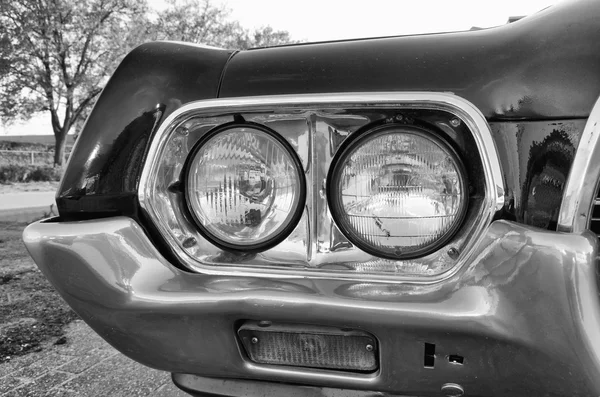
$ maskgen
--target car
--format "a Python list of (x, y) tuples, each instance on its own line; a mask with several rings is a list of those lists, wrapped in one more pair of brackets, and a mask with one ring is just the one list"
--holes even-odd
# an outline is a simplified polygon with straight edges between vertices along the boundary
[(148, 42), (128, 54), (105, 87), (75, 145), (56, 197), (59, 216), (28, 225), (23, 238), (37, 265), (72, 309), (112, 346), (143, 365), (170, 372), (176, 386), (195, 396), (600, 396), (600, 306), (598, 260), (600, 149), (600, 1), (565, 2), (500, 27), (462, 32), (290, 45), (237, 52), (180, 42)]

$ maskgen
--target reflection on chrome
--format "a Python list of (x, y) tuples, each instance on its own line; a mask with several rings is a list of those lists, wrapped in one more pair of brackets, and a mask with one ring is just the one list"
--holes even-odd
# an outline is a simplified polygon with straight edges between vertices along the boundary
[(206, 230), (219, 239), (237, 245), (259, 244), (273, 237), (287, 225), (298, 207), (301, 190), (300, 176), (297, 171), (290, 153), (276, 140), (263, 131), (246, 127), (235, 127), (217, 134), (202, 144), (195, 154), (188, 171), (188, 177), (186, 189), (188, 199), (194, 215)]

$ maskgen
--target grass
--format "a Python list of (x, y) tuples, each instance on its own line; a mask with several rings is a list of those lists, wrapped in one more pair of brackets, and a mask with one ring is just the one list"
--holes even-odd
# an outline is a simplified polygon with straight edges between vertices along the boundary
[(0, 320), (0, 363), (7, 361), (12, 357), (27, 354), (33, 351), (40, 351), (46, 342), (64, 343), (63, 328), (78, 317), (60, 297), (34, 264), (21, 241), (21, 234), (26, 224), (0, 222)]
[(61, 167), (26, 165), (20, 165), (12, 164), (10, 165), (0, 165), (0, 183), (7, 184), (5, 183), (22, 182), (42, 182), (59, 181), (61, 177), (62, 171)]
[(54, 145), (44, 143), (28, 142), (6, 141), (0, 140), (0, 150), (17, 151), (31, 151), (50, 152), (54, 150)]
[(31, 153), (27, 151), (23, 152), (17, 151), (9, 151), (0, 151), (0, 166), (12, 165), (27, 166), (52, 166), (54, 161), (54, 151), (43, 151), (34, 153), (33, 163), (32, 164)]
[(0, 141), (0, 183), (45, 182), (60, 180), (62, 169), (54, 166), (54, 145), (39, 143), (4, 141)]
[[(0, 135), (0, 142), (8, 141), (26, 144), (41, 144), (49, 146), (53, 146), (55, 141), (54, 135), (50, 134), (46, 134), (44, 135)], [(72, 146), (75, 141), (75, 135), (69, 134), (67, 137), (67, 145)]]
[[(0, 167), (13, 166), (52, 166), (54, 161), (54, 146), (38, 143), (27, 143), (8, 141), (0, 141)], [(32, 162), (32, 151), (33, 155), (33, 165)]]

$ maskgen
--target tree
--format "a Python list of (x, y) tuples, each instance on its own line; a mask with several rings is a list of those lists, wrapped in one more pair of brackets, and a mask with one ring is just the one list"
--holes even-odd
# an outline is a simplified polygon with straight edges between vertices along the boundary
[(230, 11), (223, 6), (219, 7), (215, 6), (208, 0), (167, 0), (168, 8), (157, 15), (153, 39), (158, 40), (169, 40), (193, 42), (218, 47), (233, 49), (244, 49), (293, 43), (287, 31), (276, 31), (268, 25), (252, 31), (245, 29), (236, 21), (230, 20)]
[(191, 42), (220, 47), (227, 46), (228, 41), (235, 35), (235, 31), (240, 28), (236, 22), (227, 21), (228, 11), (223, 7), (216, 7), (208, 0), (166, 0), (167, 8), (158, 14), (155, 22), (153, 39)]
[(146, 8), (145, 0), (9, 0), (0, 2), (0, 50), (4, 51), (0, 59), (0, 67), (4, 66), (6, 72), (0, 75), (0, 116), (6, 120), (30, 117), (34, 112), (48, 111), (56, 141), (54, 164), (63, 165), (66, 137), (73, 125), (81, 121), (117, 64), (128, 51), (142, 40), (145, 24), (143, 20)]
[(4, 121), (30, 117), (35, 112), (48, 111), (56, 141), (54, 164), (63, 165), (66, 137), (71, 128), (82, 124), (101, 90), (120, 60), (135, 46), (150, 40), (169, 40), (186, 41), (227, 48), (242, 49), (253, 47), (291, 43), (288, 31), (275, 31), (269, 26), (251, 31), (242, 28), (238, 22), (229, 20), (229, 9), (212, 5), (209, 0), (167, 0), (167, 8), (150, 18), (145, 0), (0, 0), (0, 118)]
[(9, 66), (9, 62), (8, 55), (10, 47), (10, 41), (7, 36), (1, 35), (0, 38), (0, 77), (7, 75)]
[(255, 29), (251, 32), (246, 31), (240, 36), (240, 40), (235, 48), (244, 49), (260, 47), (270, 47), (279, 45), (292, 44), (298, 42), (291, 39), (289, 32), (285, 31), (276, 31), (270, 26), (263, 26), (263, 27)]

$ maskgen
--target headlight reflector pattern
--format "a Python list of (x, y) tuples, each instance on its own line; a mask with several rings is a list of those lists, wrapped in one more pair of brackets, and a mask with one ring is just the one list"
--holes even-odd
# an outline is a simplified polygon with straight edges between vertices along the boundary
[(355, 244), (364, 250), (375, 255), (392, 259), (413, 258), (430, 253), (446, 241), (460, 224), (464, 215), (467, 199), (465, 178), (460, 161), (451, 147), (430, 132), (418, 127), (406, 126), (385, 126), (376, 128), (361, 135), (342, 150), (330, 173), (328, 198), (333, 215), (343, 233)]
[(191, 156), (186, 169), (186, 199), (192, 216), (204, 232), (207, 238), (217, 245), (230, 249), (261, 249), (268, 245), (273, 245), (285, 238), (295, 225), (301, 213), (305, 187), (299, 161), (283, 140), (262, 127), (250, 125), (235, 125), (225, 127), (208, 134), (206, 138), (200, 141)]

